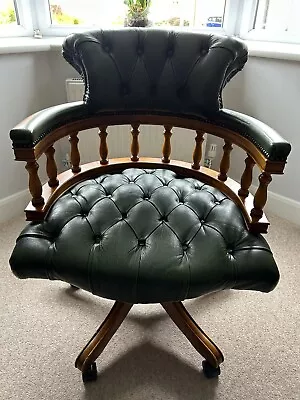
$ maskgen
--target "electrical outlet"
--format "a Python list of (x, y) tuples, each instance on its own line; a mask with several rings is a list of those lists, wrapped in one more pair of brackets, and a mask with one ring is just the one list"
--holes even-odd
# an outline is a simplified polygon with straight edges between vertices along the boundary
[(207, 157), (211, 159), (214, 159), (216, 156), (217, 148), (217, 144), (210, 144), (207, 154)]
[(64, 159), (62, 159), (62, 163), (64, 167), (69, 168), (71, 168), (72, 164), (71, 165), (70, 157), (68, 153), (66, 153), (66, 155)]

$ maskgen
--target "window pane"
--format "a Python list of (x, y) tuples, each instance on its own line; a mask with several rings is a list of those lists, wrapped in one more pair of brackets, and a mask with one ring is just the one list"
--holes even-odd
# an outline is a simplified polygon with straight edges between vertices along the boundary
[[(223, 26), (223, 18), (226, 0), (152, 0), (149, 11), (149, 19), (152, 26), (195, 26), (199, 28), (214, 28)], [(78, 24), (92, 26), (123, 26), (126, 15), (127, 8), (123, 0), (49, 0), (49, 6), (53, 25), (74, 25)]]
[(198, 28), (219, 28), (223, 26), (223, 17), (225, 8), (226, 0), (163, 0), (165, 1), (157, 0), (152, 0), (152, 3), (149, 18), (155, 26), (165, 25), (166, 26), (190, 26)]
[(254, 29), (262, 29), (275, 32), (283, 32), (300, 33), (300, 24), (299, 20), (300, 16), (300, 0), (259, 0), (254, 24)]
[(125, 6), (123, 0), (49, 0), (49, 6), (51, 14), (52, 24), (55, 25), (83, 25), (94, 26), (124, 25), (125, 13)]
[(15, 6), (13, 0), (0, 0), (0, 26), (9, 24), (10, 25), (16, 25), (20, 22), (18, 22), (18, 18)]

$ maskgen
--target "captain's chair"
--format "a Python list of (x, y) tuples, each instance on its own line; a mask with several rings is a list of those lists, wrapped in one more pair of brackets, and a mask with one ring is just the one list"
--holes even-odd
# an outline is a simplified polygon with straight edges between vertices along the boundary
[[(63, 56), (81, 75), (85, 83), (84, 101), (58, 105), (31, 115), (10, 132), (16, 160), (26, 162), (32, 199), (26, 210), (27, 220), (31, 221), (19, 236), (10, 261), (13, 273), (20, 278), (40, 278), (63, 281), (101, 297), (115, 300), (115, 305), (99, 329), (78, 356), (75, 366), (81, 370), (84, 381), (97, 379), (96, 360), (135, 303), (160, 303), (175, 323), (205, 360), (203, 364), (205, 376), (212, 377), (219, 375), (223, 356), (219, 349), (198, 326), (183, 306), (182, 301), (216, 291), (228, 289), (243, 289), (270, 292), (279, 281), (279, 273), (270, 248), (261, 234), (266, 233), (269, 225), (263, 211), (272, 174), (282, 174), (291, 146), (279, 134), (258, 120), (238, 112), (222, 108), (221, 91), (228, 82), (247, 62), (247, 47), (238, 39), (208, 34), (132, 28), (132, 29), (93, 31), (68, 37), (63, 44)], [(132, 143), (127, 158), (109, 159), (107, 140), (110, 126), (131, 124)], [(173, 160), (171, 149), (172, 127), (182, 127), (195, 132), (195, 144), (190, 163)], [(78, 146), (78, 131), (99, 126), (99, 161), (81, 166)], [(145, 124), (162, 125), (163, 151), (154, 158), (143, 158), (139, 148), (139, 139)], [(201, 166), (202, 144), (206, 132), (224, 139), (223, 154), (218, 172)], [(58, 176), (54, 155), (54, 143), (65, 136), (70, 138), (72, 169)], [(240, 184), (229, 178), (230, 154), (234, 144), (245, 151), (245, 169), (241, 173)], [(49, 182), (42, 186), (38, 174), (38, 160), (45, 152)], [(258, 185), (254, 198), (248, 191), (252, 181), (252, 171), (255, 164), (261, 169)]]

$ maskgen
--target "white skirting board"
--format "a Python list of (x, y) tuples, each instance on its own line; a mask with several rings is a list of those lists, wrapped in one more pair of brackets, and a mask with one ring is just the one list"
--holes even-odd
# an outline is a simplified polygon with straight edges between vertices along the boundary
[(300, 202), (294, 200), (272, 192), (268, 192), (268, 198), (267, 203), (265, 208), (267, 213), (269, 212), (274, 214), (299, 226), (300, 226)]
[[(16, 193), (3, 199), (0, 199), (0, 223), (4, 223), (17, 216), (17, 215), (21, 215), (30, 200), (30, 194), (28, 189), (21, 191)], [(24, 215), (24, 221), (25, 219), (25, 213)]]
[[(282, 218), (292, 222), (300, 227), (300, 202), (291, 199), (272, 192), (268, 192), (268, 199), (266, 207), (266, 211), (274, 214)], [(4, 223), (18, 215), (21, 215), (24, 210), (30, 199), (30, 195), (27, 189), (17, 193), (0, 200), (0, 223)], [(255, 193), (256, 188), (252, 186), (250, 192)], [(24, 217), (25, 220), (25, 214)]]

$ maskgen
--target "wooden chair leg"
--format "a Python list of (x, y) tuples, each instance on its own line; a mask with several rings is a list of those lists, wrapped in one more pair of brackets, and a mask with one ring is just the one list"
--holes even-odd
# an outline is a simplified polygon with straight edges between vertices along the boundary
[(181, 302), (167, 302), (161, 304), (173, 321), (184, 334), (193, 346), (205, 359), (203, 363), (204, 372), (207, 377), (212, 377), (220, 374), (219, 366), (224, 360), (222, 352), (197, 324), (193, 319)]
[(108, 315), (94, 335), (79, 354), (75, 362), (75, 367), (82, 371), (82, 377), (84, 382), (97, 379), (97, 373), (95, 361), (103, 351), (110, 340), (122, 323), (133, 305), (132, 303), (125, 303), (116, 301)]

